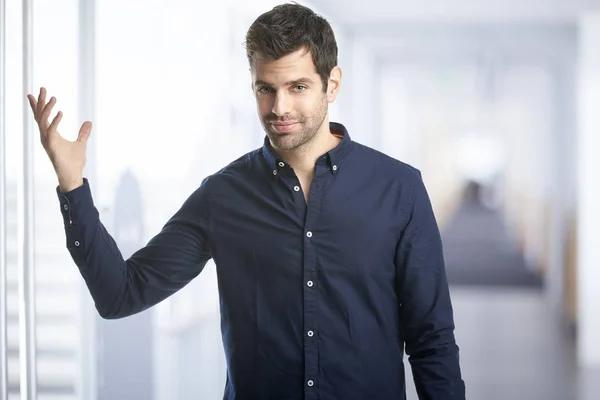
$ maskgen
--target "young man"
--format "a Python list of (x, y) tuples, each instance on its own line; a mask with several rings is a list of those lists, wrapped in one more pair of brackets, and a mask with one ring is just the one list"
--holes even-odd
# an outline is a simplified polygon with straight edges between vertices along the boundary
[(465, 398), (454, 334), (453, 314), (445, 272), (440, 236), (428, 195), (418, 170), (353, 141), (343, 125), (328, 121), (328, 104), (336, 100), (343, 74), (337, 64), (337, 44), (329, 23), (304, 6), (286, 3), (260, 16), (247, 31), (246, 47), (259, 116), (266, 133), (264, 144), (207, 178), (149, 243), (125, 261), (101, 222), (90, 193), (90, 184), (82, 175), (91, 122), (83, 123), (76, 143), (63, 140), (56, 131), (62, 115), (47, 123), (55, 98), (46, 103), (46, 91), (42, 88), (38, 99), (28, 96), (41, 132), (41, 139), (60, 180), (57, 190), (65, 225), (68, 250), (86, 282), (101, 317), (122, 318), (147, 309), (176, 292), (199, 274), (210, 257), (216, 262), (221, 305), (222, 333), (228, 368), (224, 399), (405, 399), (403, 351), (408, 353), (420, 399), (457, 400)]

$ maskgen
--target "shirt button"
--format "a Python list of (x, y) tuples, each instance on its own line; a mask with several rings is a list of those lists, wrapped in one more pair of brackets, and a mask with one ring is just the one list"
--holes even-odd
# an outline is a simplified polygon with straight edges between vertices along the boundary
[(286, 165), (282, 162), (278, 162), (280, 163), (278, 164), (280, 167), (284, 167)]
[(308, 287), (312, 287), (313, 286), (313, 282), (312, 281), (308, 281), (307, 284)]
[(277, 170), (273, 170), (273, 175), (277, 175)]
[(333, 167), (332, 167), (335, 172), (337, 169), (337, 165), (333, 165)]
[(308, 386), (310, 387), (314, 386), (314, 384), (313, 380), (308, 380), (307, 383)]
[(76, 247), (79, 247), (80, 243), (79, 241), (75, 241), (74, 244)]
[(64, 210), (68, 210), (68, 205), (64, 204), (66, 205), (63, 206)]
[(307, 237), (311, 238), (313, 235), (311, 231), (308, 231), (306, 234)]
[(314, 332), (312, 331), (308, 331), (307, 334), (309, 337), (313, 337), (314, 336)]
[(300, 191), (300, 187), (299, 186), (295, 186), (294, 189), (297, 193), (298, 192)]

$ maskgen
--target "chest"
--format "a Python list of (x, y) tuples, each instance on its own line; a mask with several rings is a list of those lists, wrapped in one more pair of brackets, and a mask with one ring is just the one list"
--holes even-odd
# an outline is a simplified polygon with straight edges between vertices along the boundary
[[(318, 176), (309, 181), (280, 181), (275, 185), (233, 190), (214, 206), (212, 235), (213, 253), (218, 268), (224, 268), (230, 271), (237, 269), (271, 270), (275, 273), (285, 272), (291, 275), (300, 272), (308, 257), (330, 272), (356, 273), (361, 274), (367, 272), (392, 274), (394, 251), (407, 217), (400, 210), (401, 189), (382, 186), (375, 182), (362, 182)], [(307, 190), (298, 190), (304, 184)]]

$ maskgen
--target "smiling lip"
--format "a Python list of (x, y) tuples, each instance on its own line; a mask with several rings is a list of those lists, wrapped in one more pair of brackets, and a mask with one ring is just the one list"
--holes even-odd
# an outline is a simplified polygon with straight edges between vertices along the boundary
[(272, 124), (274, 128), (277, 132), (288, 132), (292, 130), (294, 126), (295, 126), (299, 123), (297, 122), (272, 122)]

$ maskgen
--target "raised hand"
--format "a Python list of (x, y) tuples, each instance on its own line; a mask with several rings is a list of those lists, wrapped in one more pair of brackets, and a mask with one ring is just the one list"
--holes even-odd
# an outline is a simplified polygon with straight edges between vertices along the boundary
[(45, 150), (48, 155), (57, 175), (59, 183), (59, 190), (64, 193), (83, 185), (83, 171), (86, 160), (86, 151), (88, 139), (91, 133), (92, 123), (89, 121), (84, 122), (80, 128), (77, 140), (73, 142), (65, 139), (58, 133), (58, 127), (63, 115), (60, 110), (50, 124), (49, 117), (53, 108), (56, 103), (56, 98), (52, 96), (48, 103), (46, 103), (46, 89), (42, 87), (37, 101), (34, 96), (29, 93), (27, 96), (39, 128), (41, 142)]

